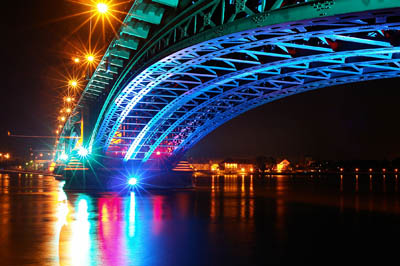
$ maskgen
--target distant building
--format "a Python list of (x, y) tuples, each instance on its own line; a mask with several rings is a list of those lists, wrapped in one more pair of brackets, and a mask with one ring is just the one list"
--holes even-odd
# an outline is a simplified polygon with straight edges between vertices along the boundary
[(274, 170), (276, 170), (278, 172), (282, 172), (287, 171), (289, 170), (290, 162), (287, 160), (285, 159), (283, 160), (279, 163), (276, 165)]
[(221, 161), (211, 160), (207, 162), (203, 161), (195, 161), (191, 162), (191, 164), (194, 170), (199, 171), (212, 172), (224, 174), (229, 174), (252, 173), (254, 170), (254, 165), (251, 163), (245, 160), (241, 160), (227, 159), (228, 160)]

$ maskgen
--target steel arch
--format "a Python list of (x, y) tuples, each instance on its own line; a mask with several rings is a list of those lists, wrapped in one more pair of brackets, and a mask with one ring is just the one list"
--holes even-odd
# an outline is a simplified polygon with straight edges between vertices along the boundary
[[(264, 94), (271, 95), (293, 90), (289, 95), (304, 91), (307, 86), (314, 88), (330, 86), (329, 84), (339, 84), (358, 81), (360, 77), (397, 77), (399, 68), (397, 36), (400, 25), (398, 21), (398, 10), (380, 12), (380, 16), (370, 12), (355, 14), (349, 19), (327, 18), (321, 23), (297, 22), (297, 28), (289, 28), (271, 32), (270, 28), (260, 28), (223, 37), (193, 46), (166, 57), (148, 68), (134, 78), (130, 84), (122, 90), (101, 130), (100, 139), (106, 136), (105, 147), (109, 149), (118, 148), (123, 151), (129, 146), (125, 159), (148, 160), (157, 148), (162, 148), (161, 152), (174, 156), (185, 151), (210, 131), (204, 128), (216, 128), (198, 118), (194, 119), (191, 115), (207, 114), (207, 108), (211, 110), (214, 104), (223, 102), (229, 106), (235, 101), (236, 113), (226, 117), (233, 117), (256, 106), (251, 102)], [(207, 117), (207, 121), (213, 121), (213, 125), (219, 125), (228, 120), (216, 116)], [(340, 51), (334, 44), (339, 44), (346, 49)], [(181, 135), (183, 129), (190, 133)], [(246, 95), (241, 89), (249, 90)], [(270, 38), (256, 38), (266, 35)], [(291, 53), (298, 50), (300, 55)], [(117, 130), (122, 136), (116, 136)], [(171, 83), (177, 86), (171, 88)], [(137, 122), (131, 123), (132, 118)], [(269, 48), (263, 50), (259, 47)], [(196, 122), (196, 126), (191, 125)]]
[(345, 77), (325, 81), (321, 83), (319, 82), (312, 83), (302, 87), (286, 89), (284, 91), (280, 91), (275, 97), (270, 97), (273, 95), (268, 95), (268, 97), (260, 97), (248, 102), (242, 104), (236, 107), (232, 110), (227, 111), (217, 116), (212, 120), (199, 127), (187, 137), (173, 153), (172, 156), (179, 158), (179, 156), (192, 147), (199, 141), (208, 134), (221, 125), (239, 115), (247, 111), (262, 105), (288, 96), (312, 90), (333, 86), (371, 80), (391, 78), (400, 78), (400, 69), (395, 71), (380, 72), (364, 75), (363, 76)]

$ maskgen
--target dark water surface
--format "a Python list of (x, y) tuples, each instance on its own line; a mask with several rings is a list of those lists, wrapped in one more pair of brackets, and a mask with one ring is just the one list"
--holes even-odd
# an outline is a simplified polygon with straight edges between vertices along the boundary
[(136, 191), (129, 194), (107, 193), (75, 193), (62, 191), (62, 183), (49, 176), (0, 173), (0, 265), (214, 265), (261, 265), (290, 263), (303, 264), (362, 263), (397, 264), (399, 257), (400, 227), (400, 206), (398, 177), (394, 175), (281, 176), (263, 177), (234, 175), (228, 176), (196, 177), (197, 189), (170, 191)]

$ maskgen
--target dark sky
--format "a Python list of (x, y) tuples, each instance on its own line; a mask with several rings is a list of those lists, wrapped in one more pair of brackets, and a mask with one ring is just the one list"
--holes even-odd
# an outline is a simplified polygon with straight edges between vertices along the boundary
[(57, 11), (61, 6), (55, 1), (34, 0), (36, 1), (8, 1), (2, 4), (2, 14), (1, 18), (2, 32), (1, 48), (2, 52), (1, 77), (1, 86), (0, 111), (1, 115), (0, 126), (0, 149), (15, 153), (16, 144), (20, 148), (30, 144), (25, 140), (6, 137), (8, 129), (16, 134), (37, 135), (50, 135), (54, 116), (55, 92), (52, 84), (48, 79), (53, 64), (57, 64), (57, 54), (55, 45), (59, 36), (58, 30), (62, 31), (62, 25), (46, 24), (49, 20), (63, 13)]
[[(399, 86), (399, 80), (384, 80), (323, 89), (289, 97), (263, 106), (249, 112), (227, 123), (212, 133), (196, 145), (188, 154), (197, 157), (236, 157), (253, 156), (261, 154), (278, 157), (299, 158), (306, 154), (317, 158), (336, 159), (378, 159), (400, 157)], [(2, 50), (0, 112), (0, 152), (20, 152), (32, 146), (36, 149), (45, 149), (51, 142), (45, 139), (24, 139), (7, 137), (8, 129), (16, 134), (31, 135), (52, 135), (54, 130), (57, 106), (62, 89), (58, 81), (67, 67), (65, 63), (68, 59), (65, 53), (70, 52), (69, 42), (74, 42), (74, 37), (66, 37), (70, 31), (80, 23), (80, 19), (54, 21), (75, 12), (77, 7), (63, 0), (35, 0), (33, 1), (8, 1), (2, 4), (2, 14), (1, 18), (2, 34), (1, 46)]]

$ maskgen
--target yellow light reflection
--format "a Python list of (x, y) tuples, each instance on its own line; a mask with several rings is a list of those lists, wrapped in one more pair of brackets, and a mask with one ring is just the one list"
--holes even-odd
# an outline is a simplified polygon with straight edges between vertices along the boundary
[(55, 225), (56, 235), (56, 236), (54, 240), (54, 246), (57, 247), (56, 253), (58, 254), (58, 259), (62, 258), (61, 254), (63, 253), (62, 247), (58, 247), (62, 241), (60, 241), (61, 237), (61, 233), (64, 226), (68, 224), (68, 219), (69, 209), (67, 196), (63, 189), (63, 184), (64, 186), (65, 181), (63, 181), (59, 183), (59, 187), (57, 193), (57, 211), (56, 215), (57, 217), (57, 221)]
[(88, 220), (89, 215), (88, 210), (88, 203), (86, 199), (79, 199), (77, 209), (75, 216), (76, 220), (72, 224), (72, 235), (70, 251), (70, 255), (72, 259), (72, 265), (90, 265), (90, 258), (89, 254), (90, 248), (90, 233), (89, 235), (90, 227), (90, 223)]

